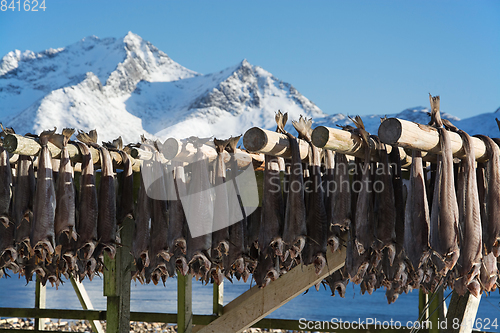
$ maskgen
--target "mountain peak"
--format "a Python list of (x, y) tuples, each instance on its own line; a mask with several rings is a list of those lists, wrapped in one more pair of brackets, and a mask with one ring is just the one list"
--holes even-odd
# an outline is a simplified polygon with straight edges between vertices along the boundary
[(139, 45), (145, 41), (138, 35), (130, 31), (124, 36), (123, 40), (125, 44), (130, 45)]

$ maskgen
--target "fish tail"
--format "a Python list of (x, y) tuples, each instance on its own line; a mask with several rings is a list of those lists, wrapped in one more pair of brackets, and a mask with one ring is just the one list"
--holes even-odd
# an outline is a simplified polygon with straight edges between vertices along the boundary
[(63, 145), (66, 146), (69, 141), (71, 137), (75, 132), (75, 129), (71, 128), (64, 128), (62, 132), (63, 137)]
[(222, 140), (214, 138), (214, 142), (216, 149), (217, 153), (219, 154), (223, 152), (224, 152), (225, 149), (229, 142), (229, 138), (228, 140)]
[(286, 123), (288, 118), (288, 114), (286, 113), (283, 114), (279, 109), (275, 116), (275, 120), (277, 124), (277, 127), (276, 132), (282, 133), (284, 134), (286, 133), (285, 128)]
[(47, 144), (49, 140), (55, 132), (56, 131), (56, 127), (55, 126), (53, 130), (47, 130), (42, 132), (39, 136), (39, 140), (41, 145), (43, 146), (47, 145)]
[(13, 128), (11, 127), (4, 127), (2, 123), (0, 121), (0, 128), (2, 131), (0, 132), (0, 136), (4, 137), (5, 136), (9, 134), (15, 134), (15, 132)]
[(431, 120), (428, 124), (435, 127), (441, 127), (443, 126), (443, 122), (440, 115), (440, 97), (438, 96), (432, 96), (429, 92), (429, 96), (431, 107)]
[(299, 119), (299, 121), (292, 121), (292, 124), (302, 138), (304, 138), (309, 141), (311, 141), (312, 128), (312, 118), (307, 119), (301, 115)]
[(95, 146), (97, 143), (97, 134), (96, 130), (93, 130), (88, 133), (86, 133), (83, 131), (78, 131), (78, 134), (76, 135), (77, 139), (84, 143), (88, 145)]
[(236, 151), (236, 147), (238, 142), (242, 135), (238, 135), (240, 136), (232, 137), (229, 139), (228, 140), (228, 145), (226, 146), (226, 150), (230, 153), (235, 153)]

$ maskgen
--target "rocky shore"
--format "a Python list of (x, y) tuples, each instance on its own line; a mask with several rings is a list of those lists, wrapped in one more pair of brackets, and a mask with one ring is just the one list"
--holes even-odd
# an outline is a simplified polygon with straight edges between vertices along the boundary
[[(51, 321), (47, 320), (45, 324), (45, 330), (53, 331), (74, 332), (92, 332), (91, 324), (88, 321), (64, 320)], [(131, 322), (130, 328), (130, 332), (135, 332), (144, 333), (148, 332), (159, 333), (173, 333), (177, 332), (177, 325), (161, 323)], [(0, 319), (0, 329), (14, 329), (34, 330), (34, 323), (33, 319), (19, 318), (10, 318), (6, 319)], [(274, 330), (267, 330), (255, 328), (252, 328), (245, 331), (245, 333), (252, 333), (267, 332), (276, 333), (295, 332), (297, 331)], [(100, 322), (105, 330), (106, 322)]]

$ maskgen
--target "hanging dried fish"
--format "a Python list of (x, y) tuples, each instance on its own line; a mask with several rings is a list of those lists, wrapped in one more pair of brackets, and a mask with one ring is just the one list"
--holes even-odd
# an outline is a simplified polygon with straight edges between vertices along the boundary
[(442, 126), (442, 122), (439, 111), (439, 96), (435, 97), (430, 96), (432, 113), (431, 114), (431, 123), (436, 127), (439, 132), (441, 153), (438, 157), (438, 163), (432, 205), (430, 225), (430, 244), (434, 254), (433, 260), (438, 269), (439, 274), (444, 276), (450, 270), (454, 267), (460, 254), (460, 250), (458, 244), (458, 223), (459, 215), (454, 182), (453, 163), (452, 149), (449, 134)]
[[(222, 153), (223, 153), (228, 142), (228, 140), (222, 140), (214, 139), (214, 142), (217, 153), (217, 158), (215, 164), (215, 189), (214, 214), (212, 240), (212, 250), (211, 254), (212, 258), (221, 261), (222, 257), (229, 254), (229, 226), (230, 222), (229, 217), (229, 201), (226, 183), (226, 167)], [(216, 283), (220, 284), (223, 280), (217, 279)]]
[(238, 171), (238, 165), (235, 154), (236, 152), (236, 146), (241, 136), (237, 136), (229, 139), (226, 149), (230, 155), (230, 160), (229, 162), (230, 170), (228, 174), (228, 182), (227, 186), (228, 190), (229, 208), (229, 219), (231, 223), (229, 227), (229, 244), (230, 244), (228, 260), (231, 270), (239, 281), (241, 277), (245, 282), (250, 274), (250, 270), (249, 265), (253, 265), (253, 262), (249, 261), (246, 255), (247, 244), (245, 234), (247, 227), (247, 215), (243, 203), (237, 181)]
[(143, 178), (141, 176), (141, 183), (139, 188), (137, 205), (136, 208), (135, 231), (132, 244), (132, 255), (135, 260), (136, 271), (134, 272), (133, 277), (135, 279), (144, 280), (145, 268), (149, 266), (150, 262), (149, 248), (150, 240), (150, 234), (152, 214), (153, 207), (152, 204), (152, 200), (147, 194)]
[(9, 156), (6, 150), (0, 145), (0, 197), (0, 221), (6, 229), (11, 224), (10, 217), (10, 210), (12, 195), (12, 177), (11, 168), (9, 160)]
[(482, 139), (486, 146), (489, 157), (487, 164), (487, 186), (485, 198), (486, 208), (486, 215), (483, 221), (483, 240), (486, 254), (493, 252), (496, 258), (500, 255), (500, 220), (498, 217), (500, 214), (500, 149), (496, 143), (491, 138), (482, 135), (478, 135), (479, 138)]
[(117, 221), (120, 226), (127, 217), (133, 219), (134, 202), (133, 191), (133, 173), (132, 164), (128, 155), (124, 150), (122, 137), (121, 136), (111, 142), (106, 143), (105, 146), (109, 150), (117, 151), (120, 155), (122, 160), (121, 167), (123, 170), (120, 174), (121, 181), (120, 182), (120, 187), (117, 206)]
[(167, 243), (168, 217), (168, 213), (167, 200), (156, 200), (152, 199), (152, 213), (150, 233), (150, 245), (151, 261), (149, 267), (146, 268), (145, 273), (146, 282), (149, 283), (151, 277), (154, 284), (158, 284), (160, 278), (165, 282), (168, 275), (167, 268), (167, 262), (163, 259), (168, 252)]
[(50, 262), (54, 253), (55, 244), (54, 223), (56, 204), (56, 196), (53, 178), (52, 161), (51, 155), (47, 145), (49, 138), (54, 134), (55, 130), (49, 131), (45, 131), (40, 134), (40, 143), (42, 147), (40, 151), (38, 159), (37, 178), (37, 182), (36, 186), (32, 228), (30, 238), (32, 251), (31, 255), (35, 255), (42, 261), (46, 261)]
[(327, 235), (328, 229), (324, 198), (324, 190), (322, 185), (321, 172), (321, 150), (312, 144), (311, 136), (312, 132), (312, 119), (306, 120), (300, 116), (299, 122), (293, 122), (293, 125), (299, 133), (301, 137), (308, 142), (312, 151), (312, 162), (309, 166), (312, 190), (309, 196), (310, 202), (307, 217), (306, 215), (307, 235), (306, 248), (304, 256), (304, 264), (314, 264), (316, 274), (320, 274), (323, 269), (326, 265)]
[(336, 251), (340, 245), (340, 231), (344, 231), (349, 229), (351, 222), (351, 188), (349, 180), (349, 167), (346, 155), (339, 153), (335, 153), (335, 157), (331, 150), (326, 150), (326, 170), (324, 178), (326, 192), (325, 201), (325, 208), (327, 213), (328, 223), (328, 242), (332, 251)]
[(482, 250), (482, 236), (479, 199), (475, 165), (475, 159), (474, 146), (471, 138), (466, 132), (459, 130), (448, 122), (443, 120), (445, 127), (450, 130), (457, 132), (461, 137), (465, 156), (461, 161), (458, 177), (458, 181), (463, 188), (458, 191), (459, 223), (461, 231), (460, 254), (458, 261), (458, 277), (454, 283), (454, 290), (460, 295), (465, 295), (467, 288), (474, 296), (479, 297), (481, 290), (480, 284), (478, 280), (481, 266)]
[[(3, 267), (10, 268), (17, 272), (17, 265), (14, 263), (17, 257), (17, 252), (14, 245), (15, 226), (11, 218), (12, 200), (12, 176), (8, 153), (0, 144), (0, 225), (0, 270), (3, 275)], [(2, 135), (6, 135), (5, 130), (2, 125), (3, 130)]]
[(169, 212), (169, 227), (167, 232), (169, 253), (169, 260), (175, 263), (175, 265), (183, 275), (187, 274), (189, 268), (185, 256), (186, 252), (187, 224), (181, 198), (187, 195), (186, 183), (184, 171), (184, 167), (180, 163), (172, 162), (173, 170), (173, 175), (172, 184), (168, 187), (172, 193), (169, 194), (170, 201), (168, 202)]
[[(191, 164), (192, 168), (192, 176), (189, 185), (188, 194), (186, 198), (183, 202), (187, 220), (189, 224), (189, 234), (187, 248), (187, 257), (191, 272), (197, 280), (200, 279), (206, 280), (211, 267), (211, 263), (208, 252), (211, 246), (212, 240), (212, 228), (214, 212), (213, 207), (213, 188), (211, 187), (209, 175), (208, 160), (201, 148), (206, 141), (202, 139), (192, 138), (191, 140), (193, 144), (197, 149), (195, 162)], [(197, 231), (193, 237), (193, 230)], [(184, 205), (185, 201), (188, 205)]]
[(254, 277), (256, 283), (260, 288), (264, 288), (266, 286), (271, 282), (275, 280), (279, 277), (279, 273), (275, 266), (275, 260), (270, 256), (265, 256), (262, 252), (259, 255), (258, 263), (253, 274), (253, 279)]
[(356, 125), (359, 134), (363, 142), (365, 153), (365, 158), (363, 166), (358, 172), (361, 171), (362, 175), (361, 180), (361, 188), (357, 200), (355, 215), (355, 237), (354, 241), (356, 245), (358, 253), (361, 255), (366, 251), (373, 246), (374, 240), (374, 229), (373, 200), (373, 180), (371, 174), (374, 171), (370, 169), (371, 151), (369, 138), (369, 134), (365, 129), (364, 125), (360, 117), (356, 116), (354, 120), (351, 119)]
[(344, 267), (336, 271), (325, 279), (326, 284), (330, 287), (332, 294), (331, 296), (335, 296), (336, 291), (341, 298), (345, 298), (345, 294), (347, 285), (349, 281), (348, 275), (347, 273), (346, 266), (344, 266)]
[(482, 287), (484, 291), (488, 292), (493, 291), (497, 288), (498, 269), (497, 262), (497, 258), (495, 257), (493, 252), (488, 253), (490, 254), (485, 255), (483, 254), (481, 266), (480, 271), (480, 282)]
[(300, 258), (306, 241), (306, 209), (304, 197), (304, 192), (303, 171), (298, 142), (296, 138), (285, 130), (285, 126), (287, 118), (286, 113), (284, 116), (280, 111), (276, 115), (276, 121), (280, 132), (287, 135), (291, 153), (291, 167), (289, 183), (289, 190), (286, 203), (284, 229), (283, 234), (283, 240), (285, 244), (285, 248), (284, 259), (290, 255), (291, 259)]
[(114, 176), (112, 159), (107, 148), (97, 145), (97, 133), (93, 131), (88, 134), (81, 132), (76, 136), (79, 140), (98, 149), (100, 153), (101, 169), (101, 174), (98, 195), (98, 215), (97, 230), (98, 244), (93, 256), (102, 260), (104, 251), (108, 252), (110, 258), (114, 258), (116, 251), (116, 238), (117, 234), (115, 180)]
[[(97, 189), (96, 191), (93, 159), (89, 148), (85, 143), (77, 142), (76, 143), (82, 155), (82, 163), (80, 181), (77, 228), (78, 237), (76, 246), (78, 253), (79, 262), (77, 264), (80, 280), (82, 280), (86, 274), (92, 279), (96, 266), (96, 261), (92, 256), (96, 247), (97, 239), (97, 226), (98, 206)], [(90, 136), (95, 135), (91, 131)], [(80, 139), (80, 134), (76, 136)]]
[(374, 245), (374, 249), (379, 252), (386, 248), (390, 265), (392, 266), (396, 253), (396, 244), (395, 246), (396, 235), (395, 231), (396, 225), (396, 211), (394, 190), (392, 182), (391, 168), (385, 144), (381, 143), (376, 137), (379, 161), (375, 176), (375, 181), (373, 189), (375, 191), (374, 200), (374, 207), (375, 233), (376, 241)]
[(70, 240), (77, 241), (77, 235), (75, 225), (75, 190), (73, 180), (74, 176), (67, 146), (68, 141), (75, 131), (74, 129), (64, 129), (61, 137), (62, 145), (59, 174), (56, 184), (56, 203), (55, 220), (54, 224), (55, 228), (56, 246), (55, 253), (65, 260), (67, 265), (64, 269), (64, 273), (68, 269), (73, 269), (76, 265), (75, 251), (71, 249)]
[(30, 249), (30, 237), (31, 225), (33, 218), (33, 203), (35, 192), (35, 186), (36, 180), (33, 168), (32, 160), (30, 156), (20, 155), (16, 168), (17, 173), (16, 186), (14, 187), (13, 202), (13, 212), (16, 238), (15, 242), (17, 246), (17, 252), (20, 257), (25, 258), (29, 257)]
[(412, 157), (412, 164), (410, 172), (410, 182), (406, 204), (405, 214), (404, 237), (404, 247), (409, 260), (412, 266), (413, 273), (417, 275), (413, 278), (419, 283), (422, 279), (424, 274), (424, 270), (423, 266), (430, 256), (429, 232), (430, 224), (429, 208), (427, 198), (425, 182), (425, 176), (422, 163), (421, 151), (413, 150)]
[(264, 257), (269, 256), (274, 257), (283, 255), (283, 241), (281, 237), (281, 232), (280, 228), (283, 224), (284, 214), (284, 207), (281, 189), (280, 171), (277, 157), (269, 155), (265, 155), (265, 165), (263, 187), (261, 218), (259, 236), (258, 240), (259, 250), (263, 253)]

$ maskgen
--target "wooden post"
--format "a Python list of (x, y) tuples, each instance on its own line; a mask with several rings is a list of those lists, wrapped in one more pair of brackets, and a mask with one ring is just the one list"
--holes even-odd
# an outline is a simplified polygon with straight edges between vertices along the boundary
[(439, 333), (441, 330), (441, 324), (444, 320), (443, 303), (444, 303), (443, 296), (443, 289), (439, 288), (435, 293), (431, 293), (427, 296), (430, 302), (428, 310), (429, 314), (428, 320), (430, 321), (429, 333)]
[[(35, 309), (45, 309), (46, 305), (46, 287), (42, 285), (41, 281), (38, 275), (36, 275), (35, 301)], [(45, 326), (45, 318), (35, 318), (34, 323), (34, 327), (36, 332), (43, 330)]]
[(327, 251), (327, 265), (319, 275), (316, 275), (314, 265), (302, 266), (297, 266), (276, 280), (270, 283), (264, 288), (260, 289), (258, 286), (255, 286), (228, 304), (224, 307), (224, 313), (218, 318), (199, 330), (200, 333), (236, 333), (241, 332), (265, 317), (273, 311), (318, 283), (344, 265), (346, 256), (346, 251), (343, 246), (340, 250), (335, 252)]
[(223, 313), (223, 300), (224, 282), (220, 282), (222, 283), (218, 286), (217, 283), (213, 283), (213, 313), (218, 316), (222, 315)]
[(115, 259), (111, 259), (106, 252), (104, 255), (104, 263), (105, 267), (104, 271), (103, 294), (107, 297), (106, 318), (106, 332), (119, 332), (120, 314), (120, 309), (121, 303), (118, 285), (119, 281), (118, 258), (118, 253), (116, 254)]
[[(440, 152), (439, 135), (437, 129), (426, 125), (418, 124), (413, 122), (395, 118), (389, 118), (381, 124), (378, 131), (378, 135), (381, 141), (387, 144), (394, 145), (405, 148), (415, 149), (436, 154)], [(483, 141), (478, 138), (472, 137), (476, 160), (483, 162), (487, 160), (487, 156), (486, 147)], [(458, 133), (449, 132), (454, 157), (462, 158), (464, 156), (462, 148), (462, 141)]]
[(115, 259), (111, 259), (106, 253), (104, 256), (104, 262), (105, 263), (103, 293), (107, 297), (106, 332), (130, 332), (130, 300), (131, 262), (132, 258), (130, 254), (134, 229), (134, 221), (128, 218), (123, 221), (120, 233), (122, 245), (117, 248)]
[(193, 318), (192, 307), (192, 278), (191, 274), (187, 274), (184, 276), (177, 270), (177, 278), (178, 282), (177, 293), (177, 323), (178, 327), (177, 332), (180, 333), (192, 333)]
[(429, 316), (429, 310), (427, 306), (428, 300), (429, 300), (428, 295), (429, 294), (424, 293), (422, 289), (420, 289), (419, 292), (419, 313), (418, 317), (421, 325), (426, 321), (428, 320)]
[[(453, 292), (446, 318), (447, 324), (447, 328), (446, 332), (468, 333), (472, 332), (476, 317), (477, 312), (481, 297), (481, 295), (477, 298), (468, 292), (463, 296), (459, 296), (454, 290)], [(482, 330), (479, 326), (478, 330)]]
[[(93, 310), (93, 306), (84, 286), (81, 282), (76, 280), (70, 275), (70, 280), (73, 287), (83, 309), (86, 310)], [(99, 333), (104, 333), (104, 330), (99, 320), (91, 320), (90, 323), (94, 332)]]
[(120, 280), (118, 281), (120, 289), (120, 313), (119, 332), (130, 332), (130, 305), (131, 283), (131, 271), (133, 263), (133, 259), (131, 252), (134, 230), (135, 232), (135, 221), (127, 217), (123, 222), (121, 226), (120, 237), (121, 235), (121, 245), (118, 249), (118, 256), (117, 260), (120, 260)]

